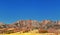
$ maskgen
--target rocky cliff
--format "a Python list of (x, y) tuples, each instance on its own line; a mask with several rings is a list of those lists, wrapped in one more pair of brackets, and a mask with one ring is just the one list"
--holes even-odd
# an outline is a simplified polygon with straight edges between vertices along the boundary
[[(52, 32), (53, 33), (57, 31), (59, 31), (60, 33), (59, 29), (60, 31), (60, 21), (56, 21), (46, 20), (41, 21), (33, 20), (22, 20), (15, 22), (11, 24), (8, 24), (0, 23), (0, 33), (4, 33), (13, 32), (11, 33), (15, 32), (19, 32), (24, 31), (22, 32), (27, 32), (31, 30), (38, 29), (40, 33), (42, 29), (43, 30), (45, 31), (45, 30), (51, 33)], [(50, 31), (51, 30), (53, 31)]]

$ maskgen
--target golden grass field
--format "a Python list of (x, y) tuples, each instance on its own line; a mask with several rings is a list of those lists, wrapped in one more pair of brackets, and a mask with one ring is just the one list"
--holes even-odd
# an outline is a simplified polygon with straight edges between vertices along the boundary
[[(1, 35), (57, 35), (56, 33), (37, 33), (38, 30), (32, 30), (34, 31), (30, 31), (25, 33), (18, 32), (16, 33), (6, 34), (0, 34)], [(59, 35), (60, 35), (60, 34), (57, 34)]]
[[(0, 34), (1, 35), (57, 35), (53, 33), (13, 33), (11, 34)], [(60, 35), (60, 34), (59, 33), (59, 35)]]

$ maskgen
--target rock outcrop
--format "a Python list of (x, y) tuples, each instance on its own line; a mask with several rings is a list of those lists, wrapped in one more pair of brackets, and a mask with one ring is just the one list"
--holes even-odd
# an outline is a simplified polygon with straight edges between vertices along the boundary
[[(36, 29), (40, 31), (38, 32), (46, 32), (51, 33), (55, 33), (59, 32), (60, 34), (60, 21), (55, 21), (47, 20), (39, 21), (41, 22), (34, 20), (21, 20), (14, 23), (10, 24), (8, 24), (0, 23), (0, 33), (7, 33), (7, 32), (11, 33), (12, 31), (12, 33), (17, 32), (22, 32), (20, 31), (24, 32), (26, 32)], [(51, 30), (53, 31), (50, 31)]]

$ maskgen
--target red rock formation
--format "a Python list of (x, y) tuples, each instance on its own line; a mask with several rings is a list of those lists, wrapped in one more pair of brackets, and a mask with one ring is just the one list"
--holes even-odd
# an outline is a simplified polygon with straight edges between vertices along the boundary
[(3, 24), (1, 23), (0, 25), (0, 29), (3, 29), (1, 30), (0, 31), (1, 34), (2, 32), (2, 31), (6, 30), (4, 31), (9, 30), (11, 30), (15, 32), (18, 32), (23, 31), (24, 32), (29, 31), (34, 29), (38, 29), (40, 33), (41, 32), (47, 32), (48, 31), (50, 33), (57, 33), (59, 31), (60, 33), (59, 29), (60, 31), (60, 22), (59, 21), (55, 23), (57, 24), (54, 24), (54, 22), (49, 21), (51, 20), (45, 20), (41, 22), (39, 22), (35, 20), (23, 20), (10, 24)]
[(44, 25), (49, 24), (47, 23), (52, 21), (49, 20), (43, 20), (42, 23)]

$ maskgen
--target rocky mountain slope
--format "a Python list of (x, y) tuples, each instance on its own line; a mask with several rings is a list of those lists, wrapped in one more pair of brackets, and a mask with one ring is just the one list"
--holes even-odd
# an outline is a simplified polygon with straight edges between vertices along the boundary
[[(14, 23), (10, 24), (8, 24), (0, 23), (0, 33), (9, 33), (7, 32), (11, 33), (10, 32), (14, 33), (15, 32), (19, 32), (24, 31), (22, 32), (27, 32), (31, 30), (38, 29), (40, 31), (38, 32), (46, 31), (50, 32), (50, 33), (54, 33), (58, 31), (60, 32), (60, 21), (56, 21), (46, 20), (41, 21), (31, 20), (21, 20)], [(42, 30), (43, 31), (41, 31), (41, 30)], [(53, 31), (51, 31), (51, 30), (52, 30)]]

